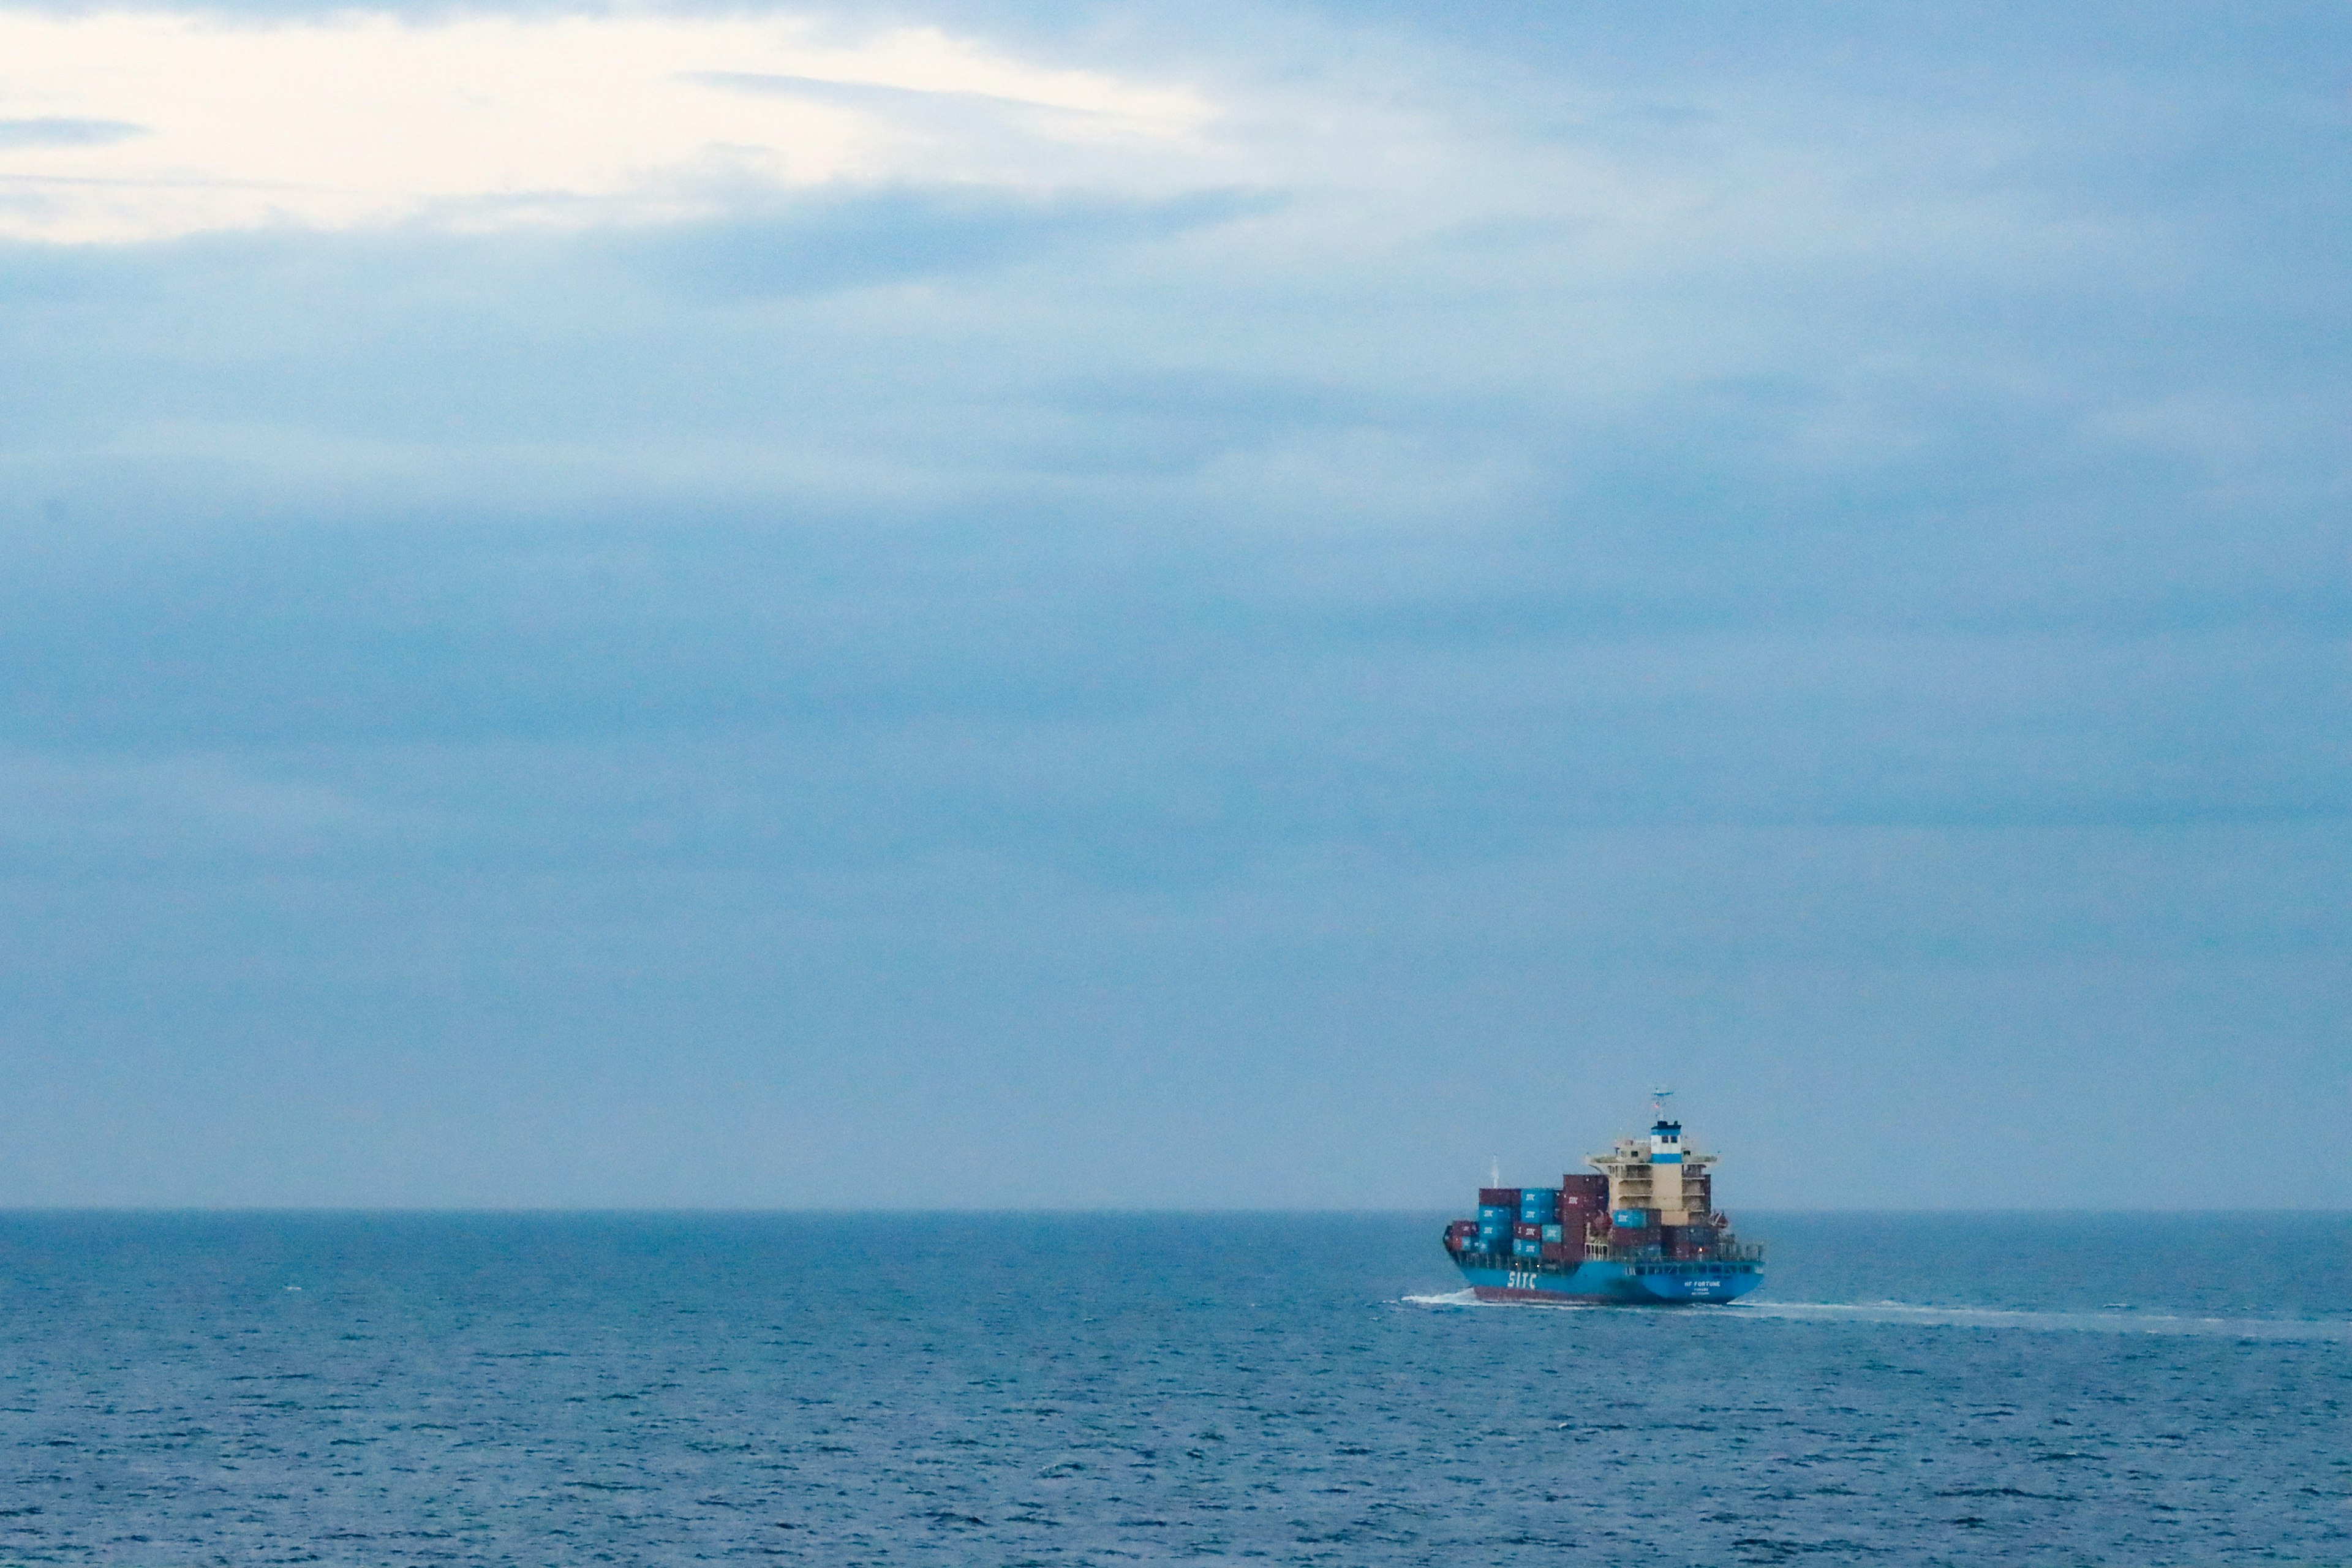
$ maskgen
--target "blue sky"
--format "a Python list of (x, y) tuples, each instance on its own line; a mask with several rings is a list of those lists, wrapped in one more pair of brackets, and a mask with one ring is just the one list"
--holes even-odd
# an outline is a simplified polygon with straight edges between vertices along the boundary
[(0, 21), (0, 1022), (3, 1204), (1445, 1206), (1499, 1154), (1514, 1180), (1552, 1175), (1639, 1121), (1652, 1084), (1673, 1084), (1734, 1205), (2244, 1206), (2226, 1150), (2296, 1150), (2280, 1203), (2352, 1205), (2347, 686), (2346, 19), (2337, 6), (1961, 8), (1918, 19), (1864, 6), (940, 5), (876, 11), (4, 10)]

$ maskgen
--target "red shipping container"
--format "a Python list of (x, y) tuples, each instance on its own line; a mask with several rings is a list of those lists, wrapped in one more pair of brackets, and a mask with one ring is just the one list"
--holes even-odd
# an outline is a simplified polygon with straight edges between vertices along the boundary
[(1548, 1242), (1541, 1245), (1542, 1260), (1559, 1262), (1581, 1262), (1585, 1256), (1585, 1249), (1580, 1240), (1557, 1243)]
[(1481, 1188), (1479, 1192), (1479, 1206), (1504, 1206), (1516, 1209), (1520, 1203), (1521, 1188)]
[(1612, 1227), (1610, 1236), (1610, 1242), (1612, 1247), (1626, 1247), (1656, 1246), (1662, 1243), (1661, 1230), (1655, 1226), (1635, 1227)]
[(1544, 1227), (1540, 1225), (1515, 1224), (1513, 1227), (1514, 1238), (1519, 1240), (1533, 1240), (1539, 1241), (1543, 1239), (1542, 1233)]
[(1570, 1194), (1581, 1194), (1605, 1205), (1608, 1195), (1608, 1177), (1604, 1174), (1589, 1173), (1565, 1175), (1562, 1180), (1561, 1190), (1564, 1195)]

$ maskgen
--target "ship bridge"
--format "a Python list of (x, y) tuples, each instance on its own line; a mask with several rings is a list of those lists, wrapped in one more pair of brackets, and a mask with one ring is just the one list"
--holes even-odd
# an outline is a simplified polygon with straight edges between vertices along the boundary
[(1712, 1212), (1710, 1167), (1718, 1157), (1696, 1152), (1684, 1143), (1681, 1124), (1661, 1113), (1645, 1138), (1620, 1138), (1609, 1153), (1589, 1156), (1588, 1163), (1609, 1177), (1611, 1209), (1654, 1209), (1660, 1212), (1660, 1223), (1668, 1226), (1707, 1224)]

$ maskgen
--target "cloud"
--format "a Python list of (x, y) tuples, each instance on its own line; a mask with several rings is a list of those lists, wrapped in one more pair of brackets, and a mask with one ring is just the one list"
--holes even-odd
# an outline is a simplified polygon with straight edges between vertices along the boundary
[(149, 133), (152, 128), (126, 121), (65, 118), (0, 120), (0, 151), (15, 149), (103, 146)]
[(1013, 263), (1065, 260), (1073, 248), (1145, 242), (1207, 225), (1270, 210), (1275, 204), (1260, 193), (1204, 192), (1161, 201), (1122, 200), (1084, 195), (1033, 195), (966, 187), (911, 186), (881, 190), (836, 190), (802, 200), (737, 211), (721, 217), (632, 229), (611, 239), (606, 252), (671, 288), (701, 297), (748, 298), (817, 294), (972, 271)]
[[(2351, 624), (2337, 85), (2326, 18), (2264, 19), (1982, 9), (1927, 21), (1838, 8), (1062, 8), (980, 1), (887, 14), (163, 16), (123, 59), (216, 65), (260, 104), (293, 72), (369, 69), (409, 97), (326, 107), (314, 199), (219, 182), (289, 175), (179, 68), (118, 100), (94, 86), (103, 16), (48, 18), (76, 102), (35, 102), (12, 77), (6, 111), (152, 125), (113, 145), (15, 149), (0, 282), (0, 797), (17, 981), (27, 1038), (179, 1040), (233, 1063), (255, 1030), (422, 1051), (433, 1072), (656, 1037), (835, 1127), (897, 1127), (916, 1184), (930, 1144), (850, 1079), (1078, 1082), (1118, 1040), (1138, 1082), (1181, 1081), (1196, 1143), (1085, 1158), (1193, 1200), (1273, 1200), (1194, 1173), (1236, 1117), (1279, 1122), (1286, 1182), (1473, 1128), (1541, 1143), (1555, 1113), (1496, 1101), (1491, 1082), (1559, 1069), (1635, 1094), (1653, 1056), (1697, 1059), (1727, 1103), (1780, 1104), (1789, 1147), (1820, 1147), (1822, 1085), (1880, 1084), (1929, 1031), (1954, 1081), (1992, 1107), (2030, 1070), (2075, 1105), (2159, 1048), (2219, 1080), (2247, 1057), (2285, 1083), (2339, 1056)], [(783, 1053), (852, 1064), (807, 1094), (762, 1076)], [(480, 1102), (527, 1116), (535, 1079), (487, 1068)], [(1329, 1109), (1341, 1073), (1396, 1094), (1394, 1114)], [(2016, 1125), (1988, 1110), (1952, 1136), (2006, 1150)], [(1201, 1088), (1256, 1071), (1252, 1110)], [(2268, 1125), (2249, 1094), (2226, 1135)]]
[[(841, 44), (793, 16), (470, 15), (416, 21), (377, 11), (317, 20), (237, 24), (165, 11), (58, 15), (0, 9), (0, 62), (38, 62), (38, 73), (0, 66), (0, 98), (43, 108), (45, 117), (5, 122), (37, 129), (0, 137), (0, 195), (40, 198), (0, 205), (0, 236), (56, 243), (135, 242), (222, 229), (287, 226), (336, 229), (410, 222), (472, 229), (654, 221), (721, 211), (737, 194), (914, 176), (1034, 187), (1115, 174), (1124, 162), (1194, 136), (1211, 108), (1189, 89), (1035, 65), (925, 27), (899, 27)], [(1027, 105), (1020, 123), (992, 124), (983, 142), (934, 119), (931, 104)], [(763, 77), (838, 83), (851, 97), (747, 92), (726, 84)], [(137, 124), (142, 136), (93, 133), (89, 128)]]
[(328, 847), (346, 856), (356, 843), (380, 838), (387, 824), (381, 814), (333, 784), (276, 773), (236, 755), (186, 753), (136, 760), (0, 752), (0, 856), (21, 864), (28, 858), (61, 855), (87, 863), (146, 864), (190, 858), (233, 864), (312, 855)]

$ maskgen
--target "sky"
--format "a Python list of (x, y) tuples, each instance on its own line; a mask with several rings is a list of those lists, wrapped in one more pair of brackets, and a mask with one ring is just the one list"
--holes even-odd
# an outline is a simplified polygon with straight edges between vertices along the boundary
[(2352, 444), (2350, 16), (2338, 5), (1369, 4), (970, 0), (825, 7), (326, 6), (259, 0), (215, 7), (0, 7), (0, 1205), (1459, 1209), (1488, 1172), (1544, 1183), (1640, 1126), (1666, 1085), (1728, 1208), (2352, 1207)]

